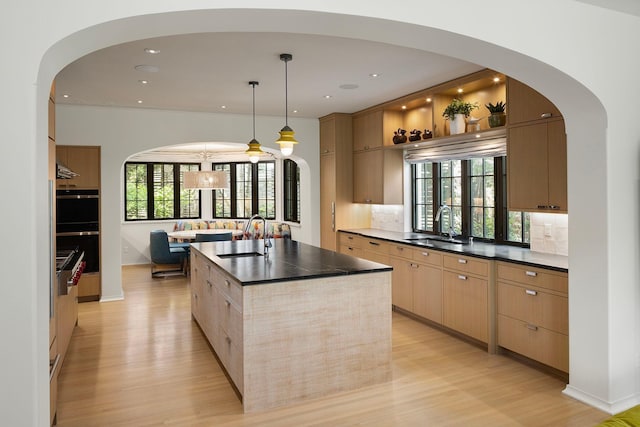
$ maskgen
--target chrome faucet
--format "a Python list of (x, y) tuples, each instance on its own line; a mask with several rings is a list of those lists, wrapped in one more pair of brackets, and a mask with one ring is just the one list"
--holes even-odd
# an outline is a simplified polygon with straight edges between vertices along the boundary
[(453, 213), (451, 208), (445, 203), (442, 204), (438, 210), (436, 214), (435, 219), (436, 222), (440, 222), (440, 218), (443, 211), (448, 211), (449, 215), (449, 237), (451, 241), (453, 241), (455, 236), (455, 232), (453, 222)]
[(254, 220), (261, 220), (263, 223), (263, 237), (264, 241), (263, 254), (264, 256), (268, 256), (269, 250), (272, 246), (271, 240), (267, 238), (267, 222), (265, 218), (260, 215), (255, 214), (248, 220), (243, 231), (243, 235), (247, 235), (249, 228)]

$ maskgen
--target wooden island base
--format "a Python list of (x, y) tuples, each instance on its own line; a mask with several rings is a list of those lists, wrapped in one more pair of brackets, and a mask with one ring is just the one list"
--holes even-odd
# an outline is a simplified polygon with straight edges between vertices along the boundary
[(391, 271), (386, 271), (299, 280), (272, 282), (242, 286), (222, 269), (196, 249), (192, 247), (192, 313), (242, 397), (244, 413), (249, 413), (292, 404), (298, 402), (388, 381), (391, 377)]

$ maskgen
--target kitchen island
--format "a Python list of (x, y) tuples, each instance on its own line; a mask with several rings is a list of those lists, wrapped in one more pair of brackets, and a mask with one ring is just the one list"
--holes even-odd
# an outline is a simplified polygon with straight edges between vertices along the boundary
[(391, 267), (322, 249), (287, 239), (275, 239), (267, 257), (263, 254), (264, 240), (194, 243), (191, 247), (191, 302), (193, 318), (197, 321), (242, 399), (244, 412), (254, 412), (388, 381), (391, 377)]

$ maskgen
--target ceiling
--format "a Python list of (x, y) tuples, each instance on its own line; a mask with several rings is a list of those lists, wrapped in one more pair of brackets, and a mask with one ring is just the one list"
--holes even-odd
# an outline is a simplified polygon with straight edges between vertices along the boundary
[[(56, 103), (68, 104), (163, 109), (204, 112), (247, 114), (252, 113), (252, 91), (248, 81), (256, 80), (256, 115), (285, 116), (285, 63), (279, 59), (280, 53), (290, 53), (294, 58), (287, 64), (289, 117), (317, 118), (333, 112), (351, 113), (481, 69), (481, 66), (448, 57), (407, 48), (366, 41), (333, 37), (282, 33), (199, 33), (147, 39), (113, 46), (94, 52), (68, 65), (56, 76)], [(139, 65), (155, 66), (157, 71), (139, 71), (134, 68)], [(146, 53), (145, 49), (160, 50), (157, 54)]]

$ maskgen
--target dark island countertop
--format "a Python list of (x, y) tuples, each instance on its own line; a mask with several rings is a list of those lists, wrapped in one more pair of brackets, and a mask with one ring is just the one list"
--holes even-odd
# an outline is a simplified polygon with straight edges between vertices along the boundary
[(393, 269), (389, 266), (320, 248), (289, 239), (270, 239), (273, 246), (269, 250), (269, 256), (232, 256), (238, 254), (263, 253), (264, 240), (243, 240), (219, 242), (210, 242), (192, 243), (192, 246), (238, 281), (242, 285), (252, 285), (288, 281), (388, 271)]
[(488, 259), (505, 261), (564, 272), (568, 272), (568, 257), (559, 255), (534, 252), (526, 248), (507, 245), (501, 245), (478, 242), (470, 244), (458, 244), (433, 240), (414, 240), (418, 238), (426, 238), (425, 234), (409, 232), (396, 232), (377, 229), (349, 229), (340, 231), (377, 239), (423, 248), (427, 247), (436, 250)]

